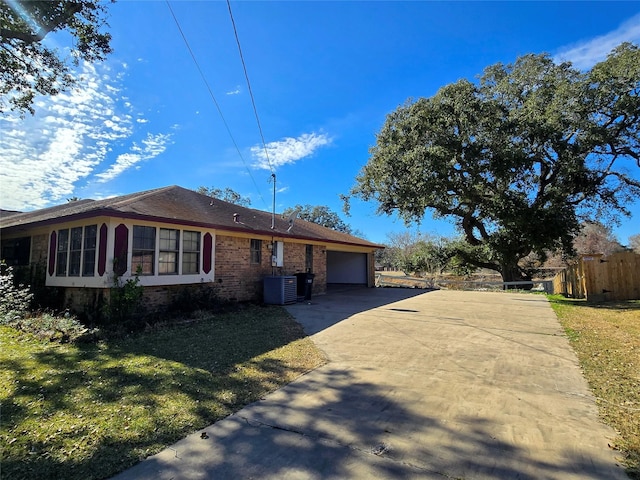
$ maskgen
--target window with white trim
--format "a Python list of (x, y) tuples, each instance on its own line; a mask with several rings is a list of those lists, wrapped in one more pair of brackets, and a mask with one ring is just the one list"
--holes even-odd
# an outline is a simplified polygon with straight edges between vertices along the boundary
[(83, 240), (82, 237), (82, 227), (70, 228), (69, 256), (68, 276), (80, 276)]
[(139, 271), (141, 275), (152, 275), (155, 273), (156, 243), (155, 239), (156, 235), (156, 228), (148, 226), (139, 226), (133, 225), (133, 232), (132, 267), (132, 272), (136, 273)]
[(183, 234), (182, 274), (195, 274), (199, 273), (200, 267), (200, 232), (192, 231), (184, 231)]
[(84, 228), (83, 260), (82, 267), (82, 276), (95, 276), (96, 257), (97, 237), (97, 225), (92, 225)]
[(262, 256), (262, 240), (258, 239), (250, 239), (250, 264), (260, 264)]
[(132, 271), (137, 272), (139, 267), (142, 275), (191, 275), (200, 273), (201, 265), (201, 232), (194, 231), (133, 225)]
[(178, 274), (179, 242), (180, 231), (176, 229), (170, 229), (160, 228), (159, 245), (159, 274)]
[(57, 230), (57, 237), (56, 262), (56, 276), (95, 276), (95, 261), (97, 237), (97, 225), (90, 225), (88, 226)]

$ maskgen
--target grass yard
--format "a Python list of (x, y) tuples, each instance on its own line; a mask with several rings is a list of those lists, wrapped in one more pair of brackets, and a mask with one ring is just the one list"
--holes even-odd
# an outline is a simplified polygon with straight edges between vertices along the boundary
[(568, 336), (581, 364), (585, 376), (596, 398), (600, 413), (606, 423), (613, 427), (618, 433), (616, 444), (612, 446), (621, 452), (629, 477), (640, 480), (640, 301), (613, 302), (591, 305), (581, 300), (566, 299), (560, 296), (549, 296), (551, 303)]
[(100, 479), (112, 476), (188, 434), (209, 425), (322, 364), (325, 359), (289, 314), (280, 307), (249, 306), (232, 313), (205, 317), (193, 324), (171, 327), (99, 344), (59, 344), (46, 342), (6, 327), (0, 327), (0, 442), (3, 446), (0, 455), (0, 479)]

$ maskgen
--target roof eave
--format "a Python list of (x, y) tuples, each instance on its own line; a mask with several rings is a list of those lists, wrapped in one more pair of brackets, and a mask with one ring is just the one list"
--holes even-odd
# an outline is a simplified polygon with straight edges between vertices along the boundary
[(285, 237), (294, 239), (318, 242), (324, 242), (339, 245), (344, 245), (376, 249), (383, 249), (384, 245), (344, 241), (304, 235), (296, 235), (286, 231), (255, 229), (245, 225), (237, 227), (207, 222), (201, 222), (175, 218), (161, 217), (131, 212), (124, 212), (108, 207), (34, 222), (28, 222), (4, 227), (0, 225), (0, 229), (18, 231), (48, 226), (73, 221), (97, 217), (110, 217), (134, 220), (140, 220), (168, 224), (174, 224), (233, 232), (244, 233), (253, 233), (257, 235)]

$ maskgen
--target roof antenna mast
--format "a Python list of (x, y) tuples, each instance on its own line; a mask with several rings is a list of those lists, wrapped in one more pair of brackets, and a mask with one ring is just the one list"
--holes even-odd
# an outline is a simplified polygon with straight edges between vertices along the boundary
[(272, 219), (271, 230), (275, 229), (275, 219), (276, 199), (276, 177), (275, 173), (271, 173), (271, 177), (273, 181), (273, 204), (272, 215)]

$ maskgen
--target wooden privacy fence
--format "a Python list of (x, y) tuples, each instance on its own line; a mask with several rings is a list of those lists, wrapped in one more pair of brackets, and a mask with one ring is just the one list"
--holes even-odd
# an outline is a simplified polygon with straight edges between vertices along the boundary
[(601, 254), (591, 255), (583, 255), (576, 264), (558, 273), (553, 280), (554, 293), (576, 298), (585, 298), (589, 301), (597, 302), (611, 300), (631, 300), (640, 299), (640, 255), (630, 252), (620, 252), (605, 257)]

